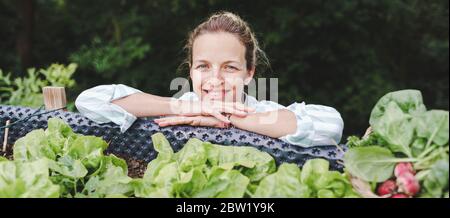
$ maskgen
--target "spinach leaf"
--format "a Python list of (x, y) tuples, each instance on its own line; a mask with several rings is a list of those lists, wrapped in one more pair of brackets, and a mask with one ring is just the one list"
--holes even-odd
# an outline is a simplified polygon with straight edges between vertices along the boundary
[(396, 152), (400, 152), (404, 154), (409, 157), (413, 156), (412, 155), (410, 145), (412, 142), (414, 134), (414, 124), (410, 115), (404, 113), (400, 107), (393, 101), (391, 101), (386, 105), (385, 109), (385, 113), (378, 118), (377, 122), (373, 123), (373, 131), (383, 138), (387, 142), (387, 146), (391, 151)]
[(423, 192), (425, 196), (429, 197), (438, 198), (443, 196), (445, 191), (447, 190), (448, 192), (449, 184), (449, 165), (448, 158), (446, 159), (442, 159), (436, 162), (435, 163), (429, 170), (427, 175), (423, 181), (423, 188), (422, 193)]
[(441, 110), (430, 110), (419, 116), (414, 120), (417, 134), (418, 137), (426, 138), (431, 139), (433, 143), (441, 146), (448, 145), (449, 139), (449, 112)]
[(386, 112), (387, 106), (392, 102), (396, 104), (400, 108), (403, 113), (410, 115), (415, 115), (424, 113), (427, 109), (423, 103), (422, 93), (418, 90), (401, 90), (399, 91), (391, 92), (385, 95), (381, 98), (379, 100), (376, 104), (371, 113), (369, 122), (371, 126), (377, 125), (380, 119)]
[(425, 138), (416, 138), (411, 145), (411, 152), (414, 157), (416, 157), (420, 155), (425, 149), (426, 147), (427, 139)]
[(347, 151), (344, 156), (344, 162), (347, 170), (353, 175), (366, 181), (371, 182), (382, 182), (392, 177), (395, 164), (399, 160), (397, 160), (389, 149), (377, 146), (369, 146), (367, 147), (362, 147), (352, 148)]

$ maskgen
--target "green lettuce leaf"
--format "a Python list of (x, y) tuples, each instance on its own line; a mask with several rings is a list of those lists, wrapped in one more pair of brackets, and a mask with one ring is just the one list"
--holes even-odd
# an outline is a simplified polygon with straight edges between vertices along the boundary
[(301, 174), (301, 182), (307, 185), (311, 190), (311, 197), (328, 198), (355, 197), (358, 195), (354, 191), (350, 183), (344, 174), (342, 174), (336, 171), (329, 171), (329, 161), (322, 159), (311, 159), (306, 162), (303, 167)]
[(98, 166), (101, 160), (104, 155), (103, 152), (108, 146), (106, 142), (102, 139), (98, 137), (92, 136), (78, 136), (73, 142), (68, 149), (67, 154), (74, 159), (80, 160), (87, 169), (97, 169)]
[(205, 146), (202, 144), (205, 143), (199, 140), (200, 139), (193, 138), (188, 140), (188, 141), (180, 151), (176, 153), (175, 158), (179, 164), (180, 171), (187, 172), (194, 168), (205, 165), (207, 160), (207, 155)]
[[(81, 191), (85, 196), (90, 197), (115, 197), (119, 196), (124, 197), (132, 195), (134, 190), (131, 184), (132, 178), (127, 176), (128, 172), (125, 161), (121, 160), (114, 156), (104, 156), (102, 162), (104, 166), (100, 172), (94, 176), (91, 176), (85, 185), (83, 191)], [(125, 163), (125, 169), (123, 166)]]
[(53, 150), (49, 145), (44, 130), (38, 129), (39, 130), (34, 130), (30, 132), (23, 137), (15, 141), (13, 154), (14, 160), (19, 161), (32, 161), (37, 160), (43, 158), (47, 158), (51, 160), (56, 160), (56, 154)]
[(272, 197), (277, 198), (306, 198), (310, 196), (311, 191), (309, 187), (301, 182), (301, 174), (300, 170), (297, 165), (293, 164), (281, 164), (277, 172), (266, 177), (261, 181), (255, 192), (251, 197), (266, 198)]
[(47, 160), (42, 159), (30, 162), (12, 161), (0, 161), (0, 198), (54, 198), (59, 197), (59, 186), (52, 183), (49, 177), (49, 170)]
[(62, 153), (66, 152), (68, 147), (79, 135), (74, 133), (68, 124), (67, 124), (62, 120), (58, 118), (50, 118), (48, 121), (48, 127), (45, 131), (45, 134), (47, 138), (48, 144), (56, 154)]
[(214, 167), (211, 171), (210, 175), (208, 176), (208, 180), (203, 189), (199, 192), (193, 195), (193, 197), (200, 198), (242, 198), (247, 190), (247, 185), (249, 184), (250, 180), (240, 172), (236, 170), (229, 170), (223, 169), (219, 167)]
[(251, 182), (259, 181), (266, 176), (276, 171), (275, 159), (266, 152), (262, 152), (257, 149), (253, 147), (224, 146), (209, 143), (205, 143), (206, 149), (207, 147), (208, 163), (212, 166), (218, 166), (227, 169), (235, 168), (240, 167), (241, 173), (249, 178)]
[(206, 176), (202, 170), (202, 167), (196, 167), (198, 168), (191, 169), (189, 172), (185, 173), (181, 172), (180, 175), (180, 180), (175, 183), (173, 188), (175, 197), (182, 197), (184, 198), (193, 196), (197, 193), (198, 193), (202, 190), (203, 190), (208, 181)]

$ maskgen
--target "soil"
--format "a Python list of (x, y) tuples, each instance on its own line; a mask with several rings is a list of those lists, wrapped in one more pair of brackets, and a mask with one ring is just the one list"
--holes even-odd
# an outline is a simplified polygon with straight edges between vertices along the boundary
[(1, 144), (0, 149), (0, 156), (5, 157), (10, 160), (14, 159), (13, 158), (13, 146), (11, 145), (7, 145), (6, 148), (6, 152), (3, 152), (3, 148), (1, 147), (3, 147)]
[[(125, 160), (127, 164), (128, 168), (128, 176), (132, 178), (142, 178), (146, 170), (147, 166), (148, 163), (144, 161), (136, 159), (133, 158), (125, 155), (121, 155), (115, 154), (116, 156)], [(105, 155), (109, 155), (109, 152), (105, 152)]]
[(148, 162), (147, 164), (145, 161), (133, 159), (134, 158), (124, 157), (120, 157), (125, 160), (128, 166), (128, 176), (132, 178), (142, 178), (146, 170)]

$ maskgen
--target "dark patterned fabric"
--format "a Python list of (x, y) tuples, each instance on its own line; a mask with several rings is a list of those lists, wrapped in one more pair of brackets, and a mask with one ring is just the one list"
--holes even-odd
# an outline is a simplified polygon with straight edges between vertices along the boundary
[[(153, 122), (153, 118), (139, 118), (125, 133), (121, 133), (118, 125), (111, 123), (99, 124), (90, 120), (78, 113), (66, 112), (60, 110), (30, 118), (26, 122), (16, 124), (9, 129), (8, 140), (9, 144), (13, 144), (17, 139), (24, 136), (29, 132), (35, 129), (43, 128), (47, 128), (47, 120), (52, 117), (57, 117), (62, 119), (70, 125), (74, 132), (86, 135), (93, 135), (101, 137), (109, 144), (108, 151), (116, 154), (129, 156), (139, 160), (149, 162), (155, 158), (157, 154), (153, 147), (151, 139), (151, 135), (158, 132), (162, 132), (171, 143), (174, 151), (179, 151), (189, 138), (196, 138), (216, 144), (240, 146), (251, 146), (263, 151), (267, 152), (272, 155), (278, 164), (283, 162), (294, 163), (300, 167), (304, 164), (306, 160), (314, 158), (323, 158), (329, 160), (331, 169), (342, 171), (343, 167), (340, 163), (343, 155), (347, 148), (343, 145), (317, 146), (306, 148), (290, 144), (278, 139), (234, 128), (225, 129), (205, 127), (177, 126), (165, 127), (161, 128), (157, 124)], [(0, 126), (4, 126), (8, 119), (11, 123), (28, 116), (37, 111), (31, 108), (5, 105), (0, 105)], [(4, 130), (0, 129), (0, 142), (3, 142)]]

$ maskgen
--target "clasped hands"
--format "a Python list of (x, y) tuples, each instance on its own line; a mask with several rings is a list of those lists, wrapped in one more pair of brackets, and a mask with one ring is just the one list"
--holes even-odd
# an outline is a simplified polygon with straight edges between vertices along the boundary
[(178, 110), (176, 110), (175, 115), (168, 116), (153, 120), (161, 127), (177, 125), (204, 126), (220, 128), (226, 128), (230, 126), (231, 122), (230, 117), (233, 116), (242, 117), (246, 117), (250, 113), (255, 111), (255, 109), (248, 107), (241, 103), (237, 102), (209, 101), (178, 101), (177, 106)]

